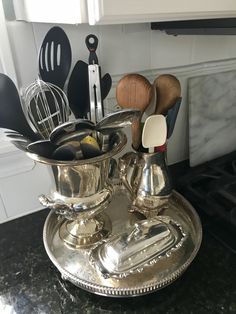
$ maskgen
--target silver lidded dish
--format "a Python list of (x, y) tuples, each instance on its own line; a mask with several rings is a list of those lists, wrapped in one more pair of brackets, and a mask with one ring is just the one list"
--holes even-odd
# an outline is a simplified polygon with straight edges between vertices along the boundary
[(159, 216), (154, 218), (146, 219), (137, 222), (123, 233), (115, 235), (100, 245), (92, 252), (91, 257), (94, 264), (103, 275), (106, 278), (110, 277), (123, 278), (128, 276), (131, 274), (140, 273), (146, 267), (151, 266), (165, 256), (169, 256), (173, 251), (178, 249), (182, 245), (186, 235), (179, 224), (169, 217), (167, 216)]

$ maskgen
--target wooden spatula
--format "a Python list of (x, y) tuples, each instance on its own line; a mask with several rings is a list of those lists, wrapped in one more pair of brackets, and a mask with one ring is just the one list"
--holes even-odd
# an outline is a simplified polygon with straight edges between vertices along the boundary
[(123, 77), (118, 83), (116, 90), (116, 98), (118, 103), (121, 108), (126, 109), (130, 108), (131, 109), (136, 109), (140, 110), (141, 114), (138, 118), (133, 121), (132, 126), (132, 144), (134, 149), (137, 150), (141, 143), (141, 120), (143, 112), (145, 111), (151, 100), (152, 96), (152, 86), (148, 80), (143, 76), (139, 74), (128, 74)]

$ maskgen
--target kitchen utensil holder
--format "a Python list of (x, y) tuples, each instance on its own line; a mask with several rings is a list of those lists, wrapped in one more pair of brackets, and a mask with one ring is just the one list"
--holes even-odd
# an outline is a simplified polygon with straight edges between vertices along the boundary
[(60, 161), (44, 158), (36, 154), (31, 153), (27, 153), (29, 157), (38, 162), (48, 165), (51, 169), (53, 180), (53, 191), (49, 196), (41, 195), (39, 200), (43, 206), (48, 207), (55, 211), (56, 213), (65, 217), (66, 221), (61, 225), (59, 234), (65, 243), (75, 248), (92, 244), (100, 240), (110, 232), (111, 225), (107, 216), (102, 213), (111, 201), (113, 193), (112, 175), (115, 163), (112, 157), (122, 150), (127, 140), (125, 135), (120, 130), (113, 134), (112, 140), (113, 144), (111, 150), (104, 154), (96, 157), (84, 160), (66, 161)]
[(166, 152), (145, 153), (137, 152), (129, 152), (119, 159), (119, 169), (122, 182), (129, 192), (132, 202), (131, 211), (137, 211), (149, 218), (153, 217), (160, 213), (162, 209), (168, 208), (168, 201), (172, 191), (172, 185), (166, 161)]

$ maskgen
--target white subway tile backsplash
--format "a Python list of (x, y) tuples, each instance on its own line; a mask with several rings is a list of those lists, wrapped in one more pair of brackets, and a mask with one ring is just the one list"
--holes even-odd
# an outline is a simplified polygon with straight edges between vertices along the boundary
[(103, 68), (103, 71), (106, 71), (112, 74), (127, 73), (143, 70), (150, 69), (150, 33), (147, 24), (142, 24), (141, 23), (142, 27), (138, 24), (136, 29), (135, 25), (124, 25), (102, 26), (99, 28), (100, 36), (100, 52), (99, 61)]
[[(236, 45), (235, 36), (207, 36), (185, 35), (172, 36), (160, 31), (151, 30), (149, 22), (141, 24), (111, 25), (94, 26), (90, 26), (86, 24), (74, 25), (60, 25), (66, 32), (70, 40), (73, 52), (72, 66), (79, 59), (86, 61), (88, 60), (88, 51), (85, 45), (85, 38), (89, 33), (93, 33), (97, 35), (99, 39), (99, 45), (97, 53), (104, 73), (108, 72), (114, 75), (147, 70), (158, 69), (181, 66), (214, 60), (219, 60), (236, 57)], [(34, 23), (33, 25), (35, 40), (35, 44), (38, 50), (46, 32), (54, 25), (50, 24)]]
[[(169, 142), (168, 155), (169, 163), (174, 163), (188, 157), (188, 106), (186, 94), (187, 78), (191, 76), (201, 75), (203, 70), (209, 68), (212, 72), (221, 70), (219, 63), (214, 71), (214, 65), (207, 62), (214, 60), (222, 60), (236, 57), (236, 45), (235, 36), (195, 36), (191, 35), (179, 36), (168, 35), (163, 32), (151, 30), (149, 22), (141, 24), (113, 25), (91, 26), (86, 24), (76, 25), (60, 25), (66, 32), (70, 40), (73, 54), (72, 63), (72, 68), (76, 61), (80, 59), (87, 62), (89, 53), (85, 44), (85, 38), (88, 34), (93, 33), (97, 35), (99, 39), (99, 44), (97, 53), (103, 74), (108, 72), (112, 75), (113, 81), (113, 87), (108, 96), (105, 102), (105, 112), (110, 112), (117, 109), (117, 105), (115, 95), (115, 89), (117, 82), (124, 74), (134, 72), (142, 74), (148, 77), (152, 83), (155, 77), (163, 72), (175, 74), (181, 81), (183, 92), (183, 98), (174, 133)], [(20, 39), (15, 37), (23, 34), (23, 28), (21, 32), (12, 24), (7, 25), (11, 29), (10, 34), (12, 37), (14, 52), (19, 77), (22, 84), (34, 79), (37, 74), (37, 54), (46, 32), (54, 25), (50, 24), (33, 23), (33, 33), (23, 40), (23, 45), (18, 49), (17, 45), (20, 45)], [(190, 65), (194, 65), (186, 71), (183, 69)], [(194, 66), (197, 62), (202, 64)]]
[(36, 78), (38, 73), (37, 66), (37, 51), (33, 32), (32, 25), (28, 23), (16, 21), (12, 21), (7, 23), (9, 33), (11, 46), (12, 50), (12, 54), (14, 59), (14, 63), (16, 70), (18, 81), (20, 87), (25, 86), (29, 84)]
[[(210, 61), (215, 60), (224, 59), (229, 57), (227, 52), (228, 50), (227, 44), (229, 36), (216, 36), (215, 35), (209, 36), (202, 36), (197, 35), (193, 36), (193, 41), (192, 54), (191, 63), (196, 63)], [(230, 35), (231, 39), (235, 37)], [(236, 56), (235, 52), (234, 54), (234, 58)]]
[(151, 54), (151, 68), (160, 69), (168, 67), (172, 67), (184, 65), (191, 63), (192, 49), (192, 36), (178, 36), (168, 35), (161, 31), (151, 30), (151, 44), (150, 48)]

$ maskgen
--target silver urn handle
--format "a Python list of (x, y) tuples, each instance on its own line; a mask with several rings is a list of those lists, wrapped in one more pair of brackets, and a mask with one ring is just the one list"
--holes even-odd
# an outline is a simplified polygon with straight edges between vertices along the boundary
[(74, 208), (73, 204), (66, 204), (66, 203), (62, 201), (58, 201), (56, 202), (48, 197), (44, 195), (40, 195), (39, 198), (39, 202), (45, 207), (47, 207), (53, 210), (58, 214), (64, 216), (69, 219), (72, 219), (74, 215)]

